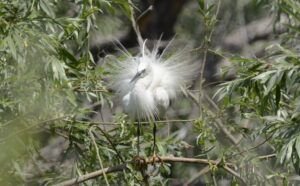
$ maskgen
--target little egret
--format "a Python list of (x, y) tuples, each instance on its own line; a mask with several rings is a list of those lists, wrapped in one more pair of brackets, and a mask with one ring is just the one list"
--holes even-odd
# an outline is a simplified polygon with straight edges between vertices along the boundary
[(115, 66), (116, 72), (112, 78), (112, 87), (121, 98), (124, 111), (125, 111), (132, 120), (138, 121), (138, 155), (139, 153), (140, 120), (146, 120), (154, 124), (153, 130), (154, 144), (153, 151), (155, 155), (155, 148), (156, 144), (155, 137), (156, 126), (155, 121), (169, 106), (171, 101), (177, 97), (197, 75), (198, 71), (198, 65), (192, 62), (185, 50), (180, 51), (164, 59), (164, 50), (160, 56), (159, 53), (159, 41), (152, 51), (151, 51), (146, 47), (146, 40), (140, 44), (140, 54), (133, 56), (125, 51), (126, 59), (122, 61), (118, 61)]

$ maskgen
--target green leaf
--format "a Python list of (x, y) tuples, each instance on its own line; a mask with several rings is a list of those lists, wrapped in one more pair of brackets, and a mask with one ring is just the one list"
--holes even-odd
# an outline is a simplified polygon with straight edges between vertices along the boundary
[(268, 81), (267, 86), (264, 92), (264, 96), (266, 96), (273, 90), (274, 86), (276, 83), (277, 78), (276, 75), (275, 75), (271, 76), (271, 77)]
[(300, 159), (300, 136), (298, 136), (296, 140), (295, 147), (295, 149), (299, 159)]
[(286, 158), (287, 148), (287, 146), (284, 146), (281, 150), (279, 154), (280, 160), (279, 160), (281, 164), (283, 164)]
[(59, 48), (59, 51), (60, 55), (61, 55), (70, 60), (72, 63), (77, 64), (78, 64), (78, 60), (74, 57), (74, 55), (70, 53), (67, 49), (63, 48)]
[(285, 159), (287, 162), (291, 159), (294, 147), (295, 139), (291, 140), (287, 145), (286, 159), (285, 157)]
[(260, 80), (262, 84), (263, 83), (267, 82), (267, 81), (271, 75), (276, 73), (278, 71), (276, 70), (270, 70), (265, 72), (264, 72), (254, 77), (253, 76), (253, 80)]
[(55, 15), (52, 9), (49, 1), (42, 0), (38, 1), (40, 2), (39, 4), (41, 8), (49, 17), (54, 18), (55, 16)]
[(205, 0), (198, 0), (198, 5), (199, 3), (200, 10), (204, 10), (205, 8)]
[(12, 55), (14, 59), (17, 59), (17, 52), (15, 42), (12, 35), (9, 35), (6, 39), (8, 45)]
[(66, 65), (63, 63), (59, 61), (59, 60), (52, 56), (48, 57), (48, 59), (51, 64), (53, 74), (53, 78), (56, 80), (59, 80), (61, 83), (63, 80), (67, 80), (67, 77), (65, 71)]

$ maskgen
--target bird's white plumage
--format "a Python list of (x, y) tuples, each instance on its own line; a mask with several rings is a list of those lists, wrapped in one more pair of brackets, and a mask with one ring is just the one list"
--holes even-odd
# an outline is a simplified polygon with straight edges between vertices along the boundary
[(123, 107), (126, 113), (133, 119), (148, 119), (153, 120), (159, 113), (161, 109), (167, 109), (170, 103), (170, 100), (175, 99), (180, 93), (182, 88), (185, 88), (187, 84), (197, 76), (198, 70), (197, 65), (191, 62), (191, 60), (184, 51), (177, 52), (166, 59), (162, 56), (158, 56), (158, 45), (152, 52), (147, 49), (144, 42), (141, 48), (141, 53), (135, 57), (128, 54), (126, 60), (117, 62), (115, 70), (112, 79), (112, 88), (115, 90), (122, 100)]

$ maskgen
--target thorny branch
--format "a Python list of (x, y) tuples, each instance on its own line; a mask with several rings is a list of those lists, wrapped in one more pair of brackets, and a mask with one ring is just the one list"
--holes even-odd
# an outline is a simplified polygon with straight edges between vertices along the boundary
[[(236, 177), (244, 184), (245, 182), (239, 175), (239, 174), (229, 167), (233, 165), (229, 163), (220, 163), (222, 162), (217, 160), (201, 159), (194, 158), (178, 157), (164, 156), (162, 157), (150, 158), (146, 158), (145, 161), (138, 162), (141, 163), (148, 164), (159, 163), (163, 162), (164, 163), (174, 163), (178, 162), (183, 163), (192, 163), (196, 164), (213, 165), (217, 166), (223, 169), (231, 174)], [(88, 180), (96, 178), (105, 174), (113, 173), (122, 171), (126, 169), (128, 164), (135, 163), (137, 162), (133, 161), (128, 161), (130, 162), (110, 167), (104, 168), (100, 170), (95, 171), (63, 182), (57, 184), (56, 186), (67, 186), (76, 184), (84, 182)]]

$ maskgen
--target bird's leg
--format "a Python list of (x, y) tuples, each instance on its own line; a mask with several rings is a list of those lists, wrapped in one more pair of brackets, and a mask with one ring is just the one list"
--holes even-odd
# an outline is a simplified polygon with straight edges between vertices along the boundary
[(141, 128), (140, 130), (141, 126), (140, 128), (140, 122), (138, 119), (137, 133), (137, 155), (139, 158), (140, 148), (140, 136), (141, 130), (140, 132)]
[(141, 129), (141, 125), (140, 120), (138, 120), (137, 131), (137, 156), (134, 157), (133, 160), (135, 167), (140, 170), (145, 169), (146, 162), (145, 158), (140, 156), (139, 153), (140, 155), (140, 141)]
[(156, 122), (154, 122), (153, 125), (153, 150), (152, 153), (153, 151), (153, 156), (156, 155)]
[(152, 158), (153, 164), (155, 163), (158, 158), (159, 163), (160, 162), (162, 162), (160, 157), (156, 154), (156, 146), (157, 148), (156, 143), (156, 132), (157, 128), (155, 120), (153, 123), (153, 151), (152, 151), (153, 153)]

